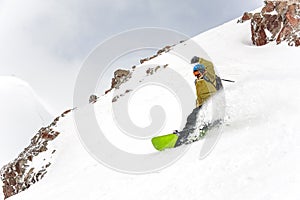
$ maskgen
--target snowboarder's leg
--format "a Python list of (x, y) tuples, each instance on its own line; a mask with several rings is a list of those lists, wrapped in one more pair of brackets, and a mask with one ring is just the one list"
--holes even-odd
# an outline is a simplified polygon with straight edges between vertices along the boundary
[(175, 147), (178, 146), (182, 145), (181, 144), (186, 142), (189, 135), (196, 127), (197, 120), (198, 114), (201, 108), (201, 106), (200, 106), (196, 108), (192, 111), (192, 113), (187, 117), (187, 121), (185, 125), (185, 126), (182, 131), (180, 131), (178, 135), (178, 139), (175, 145)]
[(200, 107), (195, 108), (192, 112), (187, 118), (187, 121), (184, 128), (182, 129), (185, 130), (192, 129), (196, 127), (196, 123), (198, 115), (199, 112), (202, 106), (198, 106)]

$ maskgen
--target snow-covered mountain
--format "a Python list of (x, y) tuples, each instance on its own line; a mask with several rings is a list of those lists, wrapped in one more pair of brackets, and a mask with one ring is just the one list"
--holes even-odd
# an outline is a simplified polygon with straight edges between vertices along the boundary
[[(296, 199), (300, 194), (298, 188), (300, 181), (299, 167), (300, 137), (297, 133), (300, 109), (299, 105), (300, 95), (296, 93), (300, 88), (298, 57), (300, 50), (283, 45), (278, 46), (271, 44), (261, 47), (256, 47), (251, 44), (251, 36), (249, 24), (237, 24), (235, 20), (192, 38), (204, 48), (214, 62), (222, 78), (235, 80), (235, 83), (224, 83), (226, 99), (226, 124), (221, 138), (212, 153), (205, 160), (199, 160), (199, 151), (204, 141), (194, 143), (184, 156), (172, 166), (159, 172), (140, 176), (119, 173), (100, 164), (84, 149), (76, 133), (76, 126), (71, 114), (63, 117), (52, 130), (61, 134), (51, 142), (56, 151), (46, 176), (27, 190), (10, 198), (13, 200), (50, 199), (197, 199)], [(100, 99), (97, 103), (88, 105), (94, 107), (99, 123), (104, 123), (104, 129), (108, 130), (107, 137), (120, 147), (130, 152), (150, 152), (150, 140), (137, 143), (123, 139), (114, 140), (121, 137), (114, 135), (117, 131), (111, 120), (111, 105), (113, 96), (109, 93)], [(165, 53), (146, 63), (165, 65), (180, 72), (184, 78), (193, 84), (194, 78), (190, 69), (170, 56), (172, 50), (189, 51), (190, 40), (176, 45), (169, 53)], [(178, 117), (173, 114), (166, 116), (171, 118), (165, 126), (164, 133), (178, 128)], [(142, 106), (137, 106), (133, 112), (139, 123), (145, 121)], [(142, 96), (150, 102), (159, 97), (146, 92)], [(156, 153), (167, 157), (173, 154), (171, 150)], [(166, 113), (174, 112), (171, 108), (166, 106)], [(161, 98), (162, 102), (169, 102), (169, 99)]]
[(49, 123), (52, 117), (48, 110), (27, 83), (15, 77), (4, 76), (0, 76), (0, 111), (1, 109), (0, 118), (1, 124), (0, 128), (0, 132), (1, 138), (6, 138), (0, 141), (0, 165), (2, 166), (18, 155), (18, 154), (29, 142), (29, 138), (33, 137), (36, 131), (40, 129), (40, 127), (44, 126)]

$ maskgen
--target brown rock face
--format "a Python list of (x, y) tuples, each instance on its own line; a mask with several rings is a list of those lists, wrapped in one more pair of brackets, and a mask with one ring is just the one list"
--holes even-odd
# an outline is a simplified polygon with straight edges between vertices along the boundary
[(292, 33), (292, 28), (289, 26), (285, 26), (281, 31), (278, 36), (277, 41), (276, 39), (277, 44), (278, 44), (282, 43), (280, 42), (286, 40), (288, 36), (290, 36)]
[(105, 91), (105, 95), (106, 94), (111, 91), (111, 90), (115, 88), (119, 88), (119, 86), (130, 79), (131, 77), (132, 72), (129, 70), (128, 70), (119, 69), (114, 72), (114, 78), (112, 78), (111, 87), (109, 90)]
[(242, 22), (247, 21), (251, 19), (253, 15), (252, 13), (245, 12), (240, 21), (238, 22)]
[(258, 46), (261, 46), (267, 44), (267, 36), (264, 29), (265, 29), (265, 24), (262, 23), (263, 19), (259, 13), (255, 13), (251, 20), (251, 26), (252, 38), (252, 42)]
[(279, 33), (282, 27), (282, 17), (279, 15), (275, 15), (265, 14), (264, 17), (267, 30), (273, 35), (269, 38), (268, 39), (269, 41), (273, 41), (278, 33)]
[[(47, 168), (52, 164), (45, 160), (46, 163), (39, 168), (30, 167), (31, 164), (36, 157), (41, 156), (42, 153), (48, 150), (48, 144), (56, 138), (60, 133), (54, 130), (57, 123), (60, 119), (72, 111), (74, 109), (70, 109), (61, 114), (59, 117), (55, 118), (53, 122), (48, 126), (40, 129), (38, 133), (31, 139), (30, 145), (23, 150), (15, 160), (6, 165), (0, 170), (1, 180), (3, 184), (2, 188), (5, 199), (6, 199), (27, 189), (32, 185), (40, 180), (44, 177), (47, 172)], [(54, 149), (53, 153), (55, 153)]]
[(295, 45), (296, 47), (300, 46), (300, 39), (296, 39), (295, 41)]
[(259, 13), (252, 14), (246, 12), (238, 22), (243, 22), (251, 19), (251, 25), (252, 41), (254, 45), (261, 46), (276, 40), (277, 45), (285, 41), (288, 45), (293, 46), (299, 46), (300, 36), (300, 0), (288, 0), (286, 1), (265, 1), (265, 5)]
[(275, 9), (277, 13), (282, 14), (280, 13), (285, 13), (287, 9), (288, 3), (287, 1), (282, 1), (280, 2), (276, 2), (276, 8)]
[(262, 13), (271, 12), (275, 10), (275, 3), (273, 2), (266, 2), (266, 4), (264, 8), (262, 9)]

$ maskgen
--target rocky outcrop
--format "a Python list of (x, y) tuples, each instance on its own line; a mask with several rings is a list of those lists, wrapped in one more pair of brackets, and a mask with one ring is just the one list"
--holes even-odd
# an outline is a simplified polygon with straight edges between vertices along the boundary
[(97, 95), (91, 94), (93, 95), (90, 95), (89, 99), (89, 103), (92, 104), (96, 103), (99, 98)]
[[(169, 65), (167, 64), (166, 64), (162, 66), (159, 65), (155, 67), (150, 67), (145, 71), (146, 75), (146, 76), (150, 76), (158, 72), (159, 70), (164, 69)], [(117, 102), (120, 98), (125, 96), (127, 94), (133, 91), (134, 90), (128, 89), (123, 93), (119, 94), (113, 97), (112, 102), (112, 103)], [(142, 79), (138, 81), (141, 83), (144, 80)], [(128, 81), (128, 79), (125, 80)], [(118, 89), (117, 87), (116, 89)]]
[[(154, 55), (153, 56), (142, 59), (140, 59), (140, 63), (142, 64), (147, 61), (151, 60), (157, 57), (163, 53), (166, 53), (170, 51), (173, 46), (176, 46), (174, 45), (170, 46), (166, 46), (163, 48), (157, 51), (158, 52)], [(185, 41), (180, 41), (180, 43), (184, 42)]]
[(300, 46), (300, 0), (289, 0), (285, 1), (265, 1), (265, 5), (260, 12), (254, 14), (246, 12), (238, 22), (242, 23), (246, 21), (251, 20), (251, 25), (252, 41), (254, 45), (261, 46), (273, 41), (274, 41), (278, 44), (283, 43), (281, 42), (286, 41), (288, 45), (293, 46)]
[[(114, 72), (114, 78), (112, 78), (111, 85), (110, 89), (106, 90), (105, 93), (106, 94), (112, 90), (114, 89), (118, 89), (120, 85), (127, 81), (131, 78), (132, 73), (136, 68), (136, 66), (132, 66), (132, 70), (128, 70), (118, 69), (118, 70)], [(172, 50), (172, 47), (176, 45), (175, 44), (171, 46), (166, 46), (163, 48), (158, 50), (155, 55), (146, 58), (140, 59), (140, 63), (142, 64), (157, 57), (163, 53), (166, 53)], [(91, 100), (91, 97), (89, 101), (90, 103), (96, 101)], [(113, 102), (116, 102), (116, 98), (115, 99), (114, 97)], [(185, 41), (180, 41), (180, 43), (181, 43)]]
[[(114, 78), (112, 78), (111, 84), (111, 88), (109, 90), (105, 91), (105, 95), (106, 94), (111, 91), (111, 90), (115, 88), (118, 89), (120, 85), (127, 81), (131, 78), (132, 72), (133, 71), (128, 70), (119, 69), (114, 72)], [(133, 70), (134, 70), (135, 66), (133, 66)]]
[[(49, 143), (56, 138), (61, 134), (55, 130), (56, 124), (59, 122), (60, 118), (65, 116), (73, 110), (67, 110), (54, 120), (48, 127), (44, 127), (40, 129), (36, 135), (32, 138), (29, 146), (23, 150), (16, 159), (3, 167), (0, 171), (1, 176), (1, 180), (3, 183), (3, 193), (6, 199), (27, 189), (34, 184), (43, 178), (46, 174), (48, 169), (51, 165), (51, 160), (52, 156), (57, 151), (54, 149), (49, 149)], [(33, 167), (33, 163), (36, 159), (39, 163), (39, 167)]]

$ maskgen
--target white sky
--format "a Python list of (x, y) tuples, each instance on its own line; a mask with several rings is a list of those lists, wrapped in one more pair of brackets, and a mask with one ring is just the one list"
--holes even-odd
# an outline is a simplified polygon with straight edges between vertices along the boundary
[(32, 0), (21, 1), (11, 0), (2, 0), (0, 4), (1, 29), (8, 34), (11, 39), (26, 39), (31, 41), (33, 46), (38, 46), (44, 49), (55, 55), (67, 60), (78, 59), (84, 57), (95, 45), (114, 34), (130, 29), (138, 27), (150, 26), (170, 28), (186, 34), (192, 36), (196, 35), (208, 29), (221, 24), (242, 15), (244, 11), (248, 11), (256, 8), (263, 4), (261, 0), (248, 1), (232, 0), (223, 1), (217, 0), (194, 0), (178, 1), (166, 0), (162, 1), (156, 0), (75, 0), (65, 0), (61, 1), (53, 0), (44, 1)]

